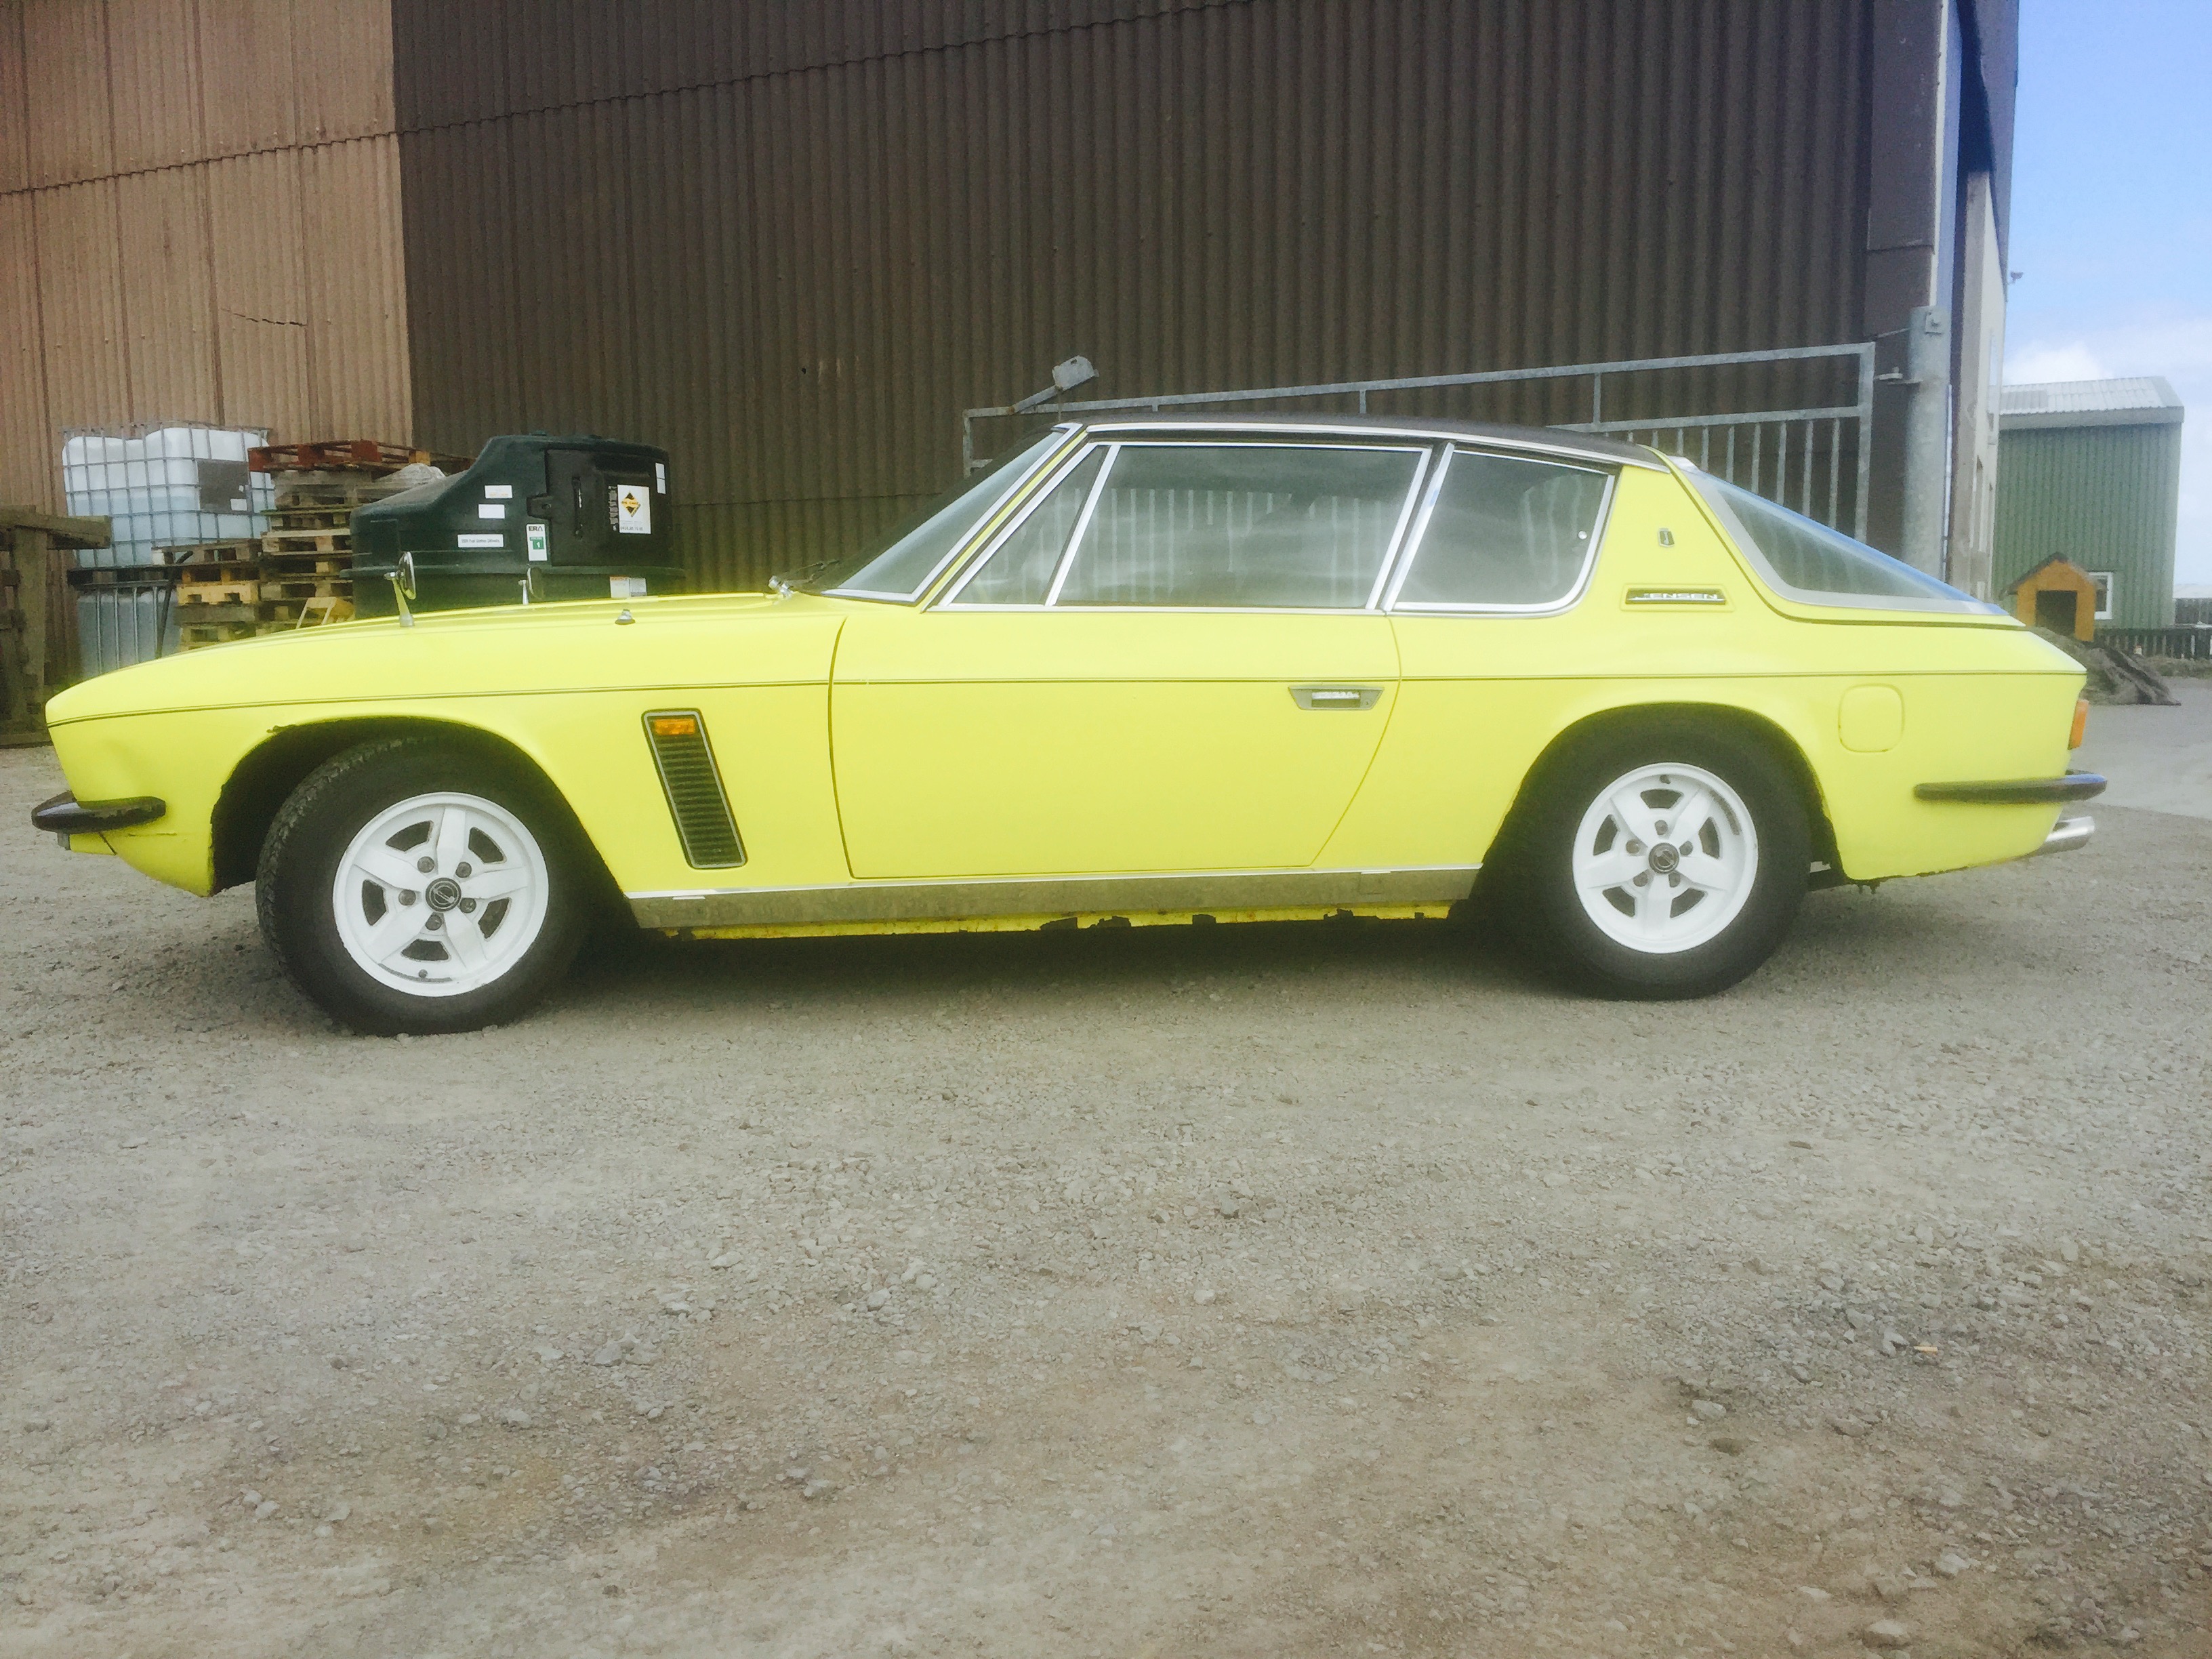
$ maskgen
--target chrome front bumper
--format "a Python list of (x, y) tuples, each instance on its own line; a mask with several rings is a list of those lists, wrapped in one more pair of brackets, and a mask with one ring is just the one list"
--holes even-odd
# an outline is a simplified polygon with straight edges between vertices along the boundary
[(2061, 817), (2054, 825), (2041, 845), (2032, 856), (2070, 850), (2087, 845), (2095, 832), (2094, 817), (2084, 815), (2072, 817)]

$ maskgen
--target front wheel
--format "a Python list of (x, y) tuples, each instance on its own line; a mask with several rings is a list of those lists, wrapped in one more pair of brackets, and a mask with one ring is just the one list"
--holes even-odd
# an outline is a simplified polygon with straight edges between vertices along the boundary
[(1613, 734), (1581, 744), (1547, 769), (1506, 846), (1512, 921), (1525, 943), (1570, 981), (1605, 996), (1650, 999), (1705, 996), (1736, 983), (1764, 963), (1780, 943), (1804, 897), (1810, 854), (1807, 812), (1794, 781), (1760, 744), (1730, 732), (1682, 728)]
[(283, 807), (264, 843), (258, 871), (257, 904), (263, 935), (297, 986), (344, 1025), (370, 1035), (453, 1033), (508, 1020), (538, 1002), (565, 971), (578, 948), (587, 910), (573, 830), (549, 789), (519, 767), (462, 744), (422, 738), (369, 742), (331, 759), (304, 781)]

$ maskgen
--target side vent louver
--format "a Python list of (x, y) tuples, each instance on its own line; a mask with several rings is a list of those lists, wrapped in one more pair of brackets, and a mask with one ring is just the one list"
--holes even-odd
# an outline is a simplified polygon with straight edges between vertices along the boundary
[(696, 711), (661, 711), (645, 714), (645, 730), (688, 861), (693, 867), (716, 868), (743, 865), (745, 857), (700, 715)]

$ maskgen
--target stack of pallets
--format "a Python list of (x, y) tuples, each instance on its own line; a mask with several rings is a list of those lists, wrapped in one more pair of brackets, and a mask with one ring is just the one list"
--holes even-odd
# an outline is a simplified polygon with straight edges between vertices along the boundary
[(165, 563), (176, 568), (173, 599), (183, 649), (188, 649), (251, 635), (261, 630), (263, 617), (259, 595), (260, 547), (255, 540), (235, 540), (157, 549)]
[(266, 531), (257, 542), (213, 543), (161, 550), (165, 558), (179, 568), (176, 599), (183, 649), (257, 634), (344, 620), (353, 614), (349, 519), (356, 507), (410, 487), (392, 476), (413, 463), (442, 464), (450, 472), (466, 462), (375, 440), (357, 440), (270, 446), (249, 451), (250, 470), (270, 475), (275, 494)]

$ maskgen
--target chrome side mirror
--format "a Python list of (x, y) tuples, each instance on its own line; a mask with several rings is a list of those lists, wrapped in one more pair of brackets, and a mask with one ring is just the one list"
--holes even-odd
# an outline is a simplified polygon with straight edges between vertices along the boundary
[(409, 602), (417, 598), (417, 579), (411, 551), (400, 555), (399, 568), (387, 575), (393, 587), (395, 605), (401, 626), (411, 629), (416, 624)]

